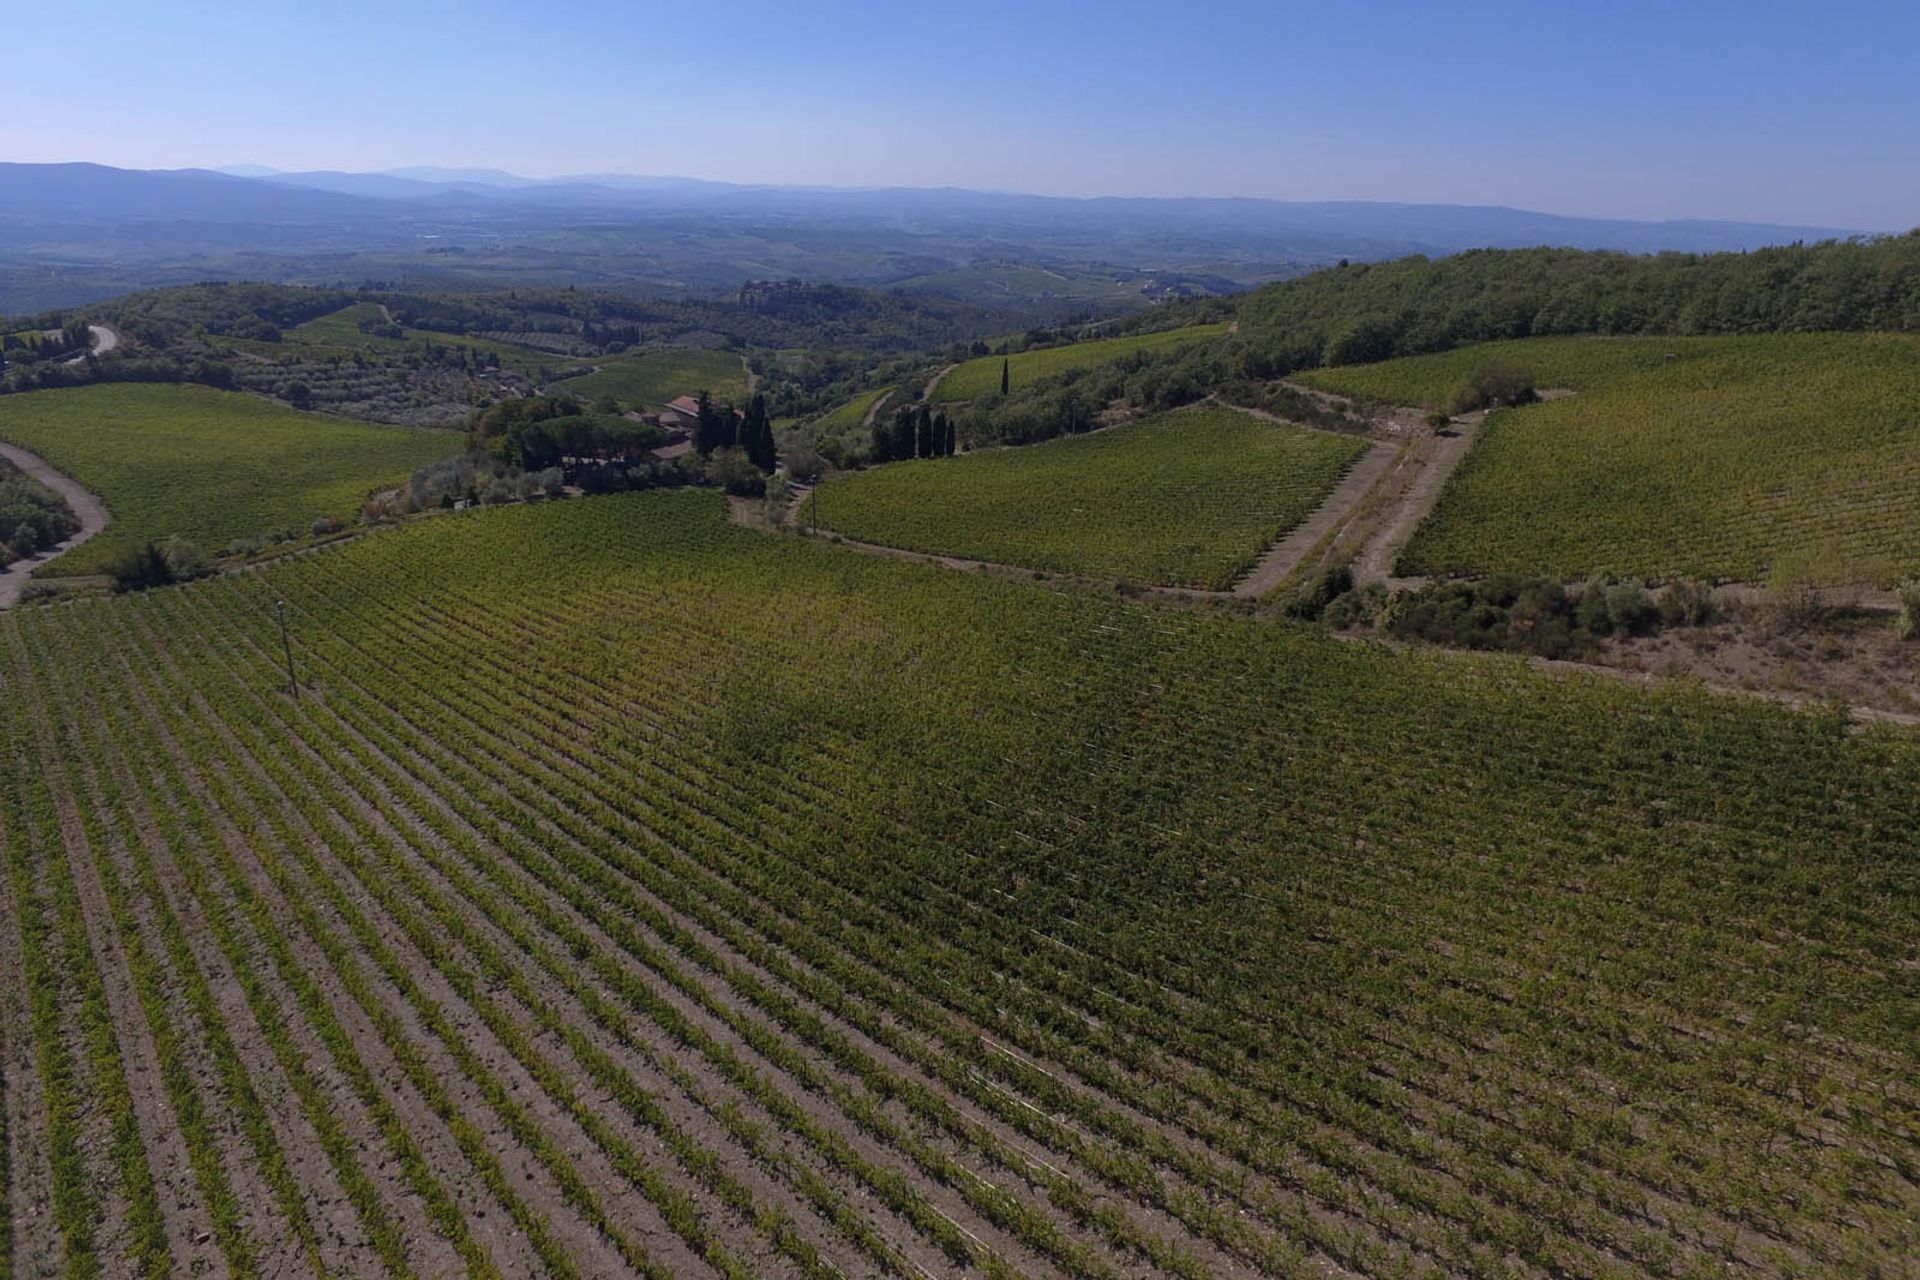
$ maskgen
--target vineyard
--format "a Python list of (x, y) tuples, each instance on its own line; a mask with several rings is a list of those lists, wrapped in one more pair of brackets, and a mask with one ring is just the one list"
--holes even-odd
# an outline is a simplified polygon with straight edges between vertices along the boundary
[(659, 408), (679, 396), (708, 391), (717, 402), (740, 404), (746, 397), (746, 377), (740, 356), (736, 352), (690, 349), (663, 349), (626, 354), (606, 361), (594, 372), (556, 383), (553, 390), (590, 400), (609, 395), (628, 408)]
[(1343, 472), (1367, 449), (1365, 440), (1266, 422), (1235, 410), (1209, 409), (1165, 414), (1134, 424), (1035, 445), (872, 469), (834, 481), (801, 516), (852, 538), (891, 546), (1061, 572), (1115, 577), (1134, 582), (1225, 589), (1254, 563), (1266, 546), (1301, 522), (1329, 493)]
[[(481, 337), (404, 328), (399, 337), (360, 330), (360, 323), (388, 324), (386, 310), (378, 303), (357, 303), (298, 325), (283, 337), (282, 346), (308, 345), (369, 351), (388, 357), (419, 356), (430, 346), (499, 358), (502, 367), (540, 381), (565, 359), (552, 353)], [(273, 350), (273, 344), (256, 344), (251, 348), (269, 356), (282, 354)]]
[(839, 441), (843, 447), (862, 448), (868, 444), (864, 434), (867, 415), (882, 398), (890, 396), (897, 388), (888, 387), (868, 392), (837, 406), (809, 424), (809, 434), (815, 442)]
[[(1340, 643), (1316, 633), (951, 572), (730, 527), (711, 494), (624, 496), (448, 516), (243, 576), (0, 618), (0, 1118), (0, 1274), (1189, 1277), (1910, 1276), (1920, 1251), (1920, 878), (1920, 751), (1909, 733), (1701, 693), (1546, 674), (1513, 661)], [(275, 604), (285, 601), (300, 692), (287, 694)]]
[(1303, 375), (1303, 380), (1331, 390), (1397, 404), (1444, 403), (1453, 387), (1489, 362), (1525, 366), (1541, 387), (1578, 387), (1580, 395), (1492, 414), (1481, 438), (1401, 557), (1401, 573), (1476, 574), (1505, 571), (1573, 578), (1596, 574), (1753, 580), (1780, 573), (1817, 582), (1891, 583), (1920, 572), (1920, 398), (1920, 338), (1890, 334), (1789, 334), (1719, 338), (1549, 339), (1473, 346), (1438, 355)]
[(1166, 351), (1227, 332), (1227, 324), (1196, 325), (1016, 353), (1008, 357), (990, 356), (964, 361), (941, 377), (931, 396), (937, 402), (969, 401), (999, 390), (1004, 362), (1010, 389), (1020, 389), (1048, 376), (1070, 370), (1093, 367), (1134, 353)]
[(246, 395), (180, 385), (116, 384), (0, 397), (0, 437), (35, 452), (105, 500), (114, 522), (95, 540), (47, 565), (47, 574), (95, 573), (127, 546), (180, 534), (215, 552), (232, 540), (270, 529), (303, 528), (318, 516), (355, 516), (370, 491), (403, 481), (415, 467), (462, 452), (463, 438), (451, 432), (381, 426), (295, 412)]

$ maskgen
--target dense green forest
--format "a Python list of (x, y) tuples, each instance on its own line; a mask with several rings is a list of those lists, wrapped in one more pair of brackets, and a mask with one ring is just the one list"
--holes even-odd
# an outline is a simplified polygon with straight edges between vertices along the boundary
[[(1484, 250), (1438, 259), (1415, 256), (1378, 264), (1349, 264), (1255, 290), (1238, 301), (1238, 325), (1233, 334), (1170, 352), (1137, 354), (1094, 368), (1064, 372), (1008, 394), (981, 396), (961, 418), (962, 441), (1022, 443), (1077, 431), (1117, 398), (1141, 409), (1163, 409), (1218, 394), (1237, 403), (1265, 405), (1278, 391), (1271, 382), (1306, 368), (1363, 363), (1441, 351), (1469, 343), (1540, 336), (1592, 334), (1726, 334), (1809, 331), (1920, 330), (1920, 230), (1901, 236), (1792, 246), (1746, 253), (1637, 255), (1560, 249)], [(1171, 320), (1182, 309), (1175, 307), (1156, 314)]]
[(1319, 364), (1349, 364), (1441, 350), (1466, 342), (1570, 334), (1716, 334), (1789, 331), (1920, 329), (1920, 231), (1901, 236), (1708, 255), (1665, 254), (1650, 256), (1554, 249), (1476, 251), (1441, 259), (1412, 257), (1386, 263), (1340, 267), (1252, 292), (1241, 303), (1240, 345), (1247, 355), (1265, 361), (1248, 372), (1273, 373)]

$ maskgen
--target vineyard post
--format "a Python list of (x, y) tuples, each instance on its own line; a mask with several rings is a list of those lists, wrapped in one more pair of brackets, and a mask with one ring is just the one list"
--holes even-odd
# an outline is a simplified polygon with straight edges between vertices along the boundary
[(282, 637), (287, 672), (289, 695), (296, 700), (299, 696), (285, 613), (284, 600), (276, 600), (276, 610)]

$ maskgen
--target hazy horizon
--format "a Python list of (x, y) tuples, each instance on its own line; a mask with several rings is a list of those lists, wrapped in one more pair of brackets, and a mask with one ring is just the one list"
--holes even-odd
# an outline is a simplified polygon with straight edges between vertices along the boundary
[(58, 12), (37, 8), (15, 16), (14, 47), (35, 50), (14, 72), (0, 155), (21, 162), (85, 160), (131, 168), (222, 168), (250, 162), (287, 170), (379, 171), (419, 165), (500, 169), (536, 178), (589, 173), (655, 174), (770, 185), (956, 187), (1061, 196), (1182, 196), (1494, 205), (1588, 217), (1727, 220), (1896, 231), (1920, 224), (1920, 91), (1901, 64), (1920, 36), (1920, 14), (1891, 6), (1751, 8), (1714, 3), (1675, 12), (1651, 4), (1533, 7), (1487, 3), (1441, 10), (1397, 0), (1338, 10), (1231, 2), (1174, 11), (1133, 1), (1104, 6), (1098, 20), (1062, 4), (925, 5), (904, 12), (871, 0), (836, 0), (793, 15), (734, 0), (698, 9), (574, 0), (530, 16), (496, 1), (397, 8), (343, 0), (321, 11), (264, 6), (242, 11), (192, 0), (179, 4), (138, 3), (89, 17), (84, 40)]

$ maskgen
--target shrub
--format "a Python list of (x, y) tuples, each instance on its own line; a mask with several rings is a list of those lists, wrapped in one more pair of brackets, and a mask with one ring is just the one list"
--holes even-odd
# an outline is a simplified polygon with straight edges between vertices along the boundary
[(1473, 648), (1498, 649), (1555, 658), (1576, 656), (1598, 638), (1615, 634), (1638, 635), (1656, 630), (1668, 617), (1639, 583), (1593, 580), (1574, 592), (1555, 579), (1531, 579), (1509, 574), (1470, 582), (1447, 582), (1393, 597), (1383, 610), (1366, 601), (1340, 602), (1328, 610), (1328, 619), (1347, 626), (1371, 612), (1392, 634)]
[(164, 554), (154, 542), (150, 541), (126, 549), (108, 563), (107, 571), (115, 591), (123, 593), (165, 585), (173, 580), (172, 570)]
[(1658, 603), (1661, 626), (1700, 626), (1712, 621), (1715, 612), (1711, 588), (1704, 584), (1688, 581), (1677, 581), (1668, 585), (1659, 596)]
[(1329, 604), (1321, 619), (1328, 625), (1340, 631), (1362, 626), (1371, 627), (1387, 625), (1390, 615), (1392, 597), (1383, 584), (1374, 582), (1338, 597)]
[(1458, 415), (1497, 405), (1517, 405), (1530, 403), (1538, 399), (1532, 371), (1525, 366), (1497, 360), (1481, 367), (1455, 390), (1450, 401), (1451, 413)]
[(1283, 609), (1289, 617), (1311, 621), (1321, 619), (1333, 602), (1353, 590), (1354, 580), (1350, 566), (1342, 564), (1328, 569), (1298, 588)]
[(179, 535), (174, 535), (161, 545), (160, 553), (165, 561), (171, 581), (185, 581), (204, 576), (212, 572), (211, 564), (200, 548), (193, 542)]
[(733, 448), (715, 451), (707, 465), (707, 476), (709, 481), (722, 487), (727, 493), (738, 496), (762, 497), (766, 489), (766, 476), (748, 459), (744, 450)]
[(1904, 641), (1920, 637), (1920, 579), (1905, 584), (1898, 589), (1898, 607), (1895, 624), (1897, 636)]
[(1606, 602), (1606, 583), (1599, 578), (1586, 583), (1578, 594), (1574, 610), (1575, 624), (1581, 629), (1600, 636), (1611, 635), (1614, 626)]
[(1660, 612), (1643, 586), (1633, 582), (1621, 582), (1607, 587), (1604, 596), (1607, 615), (1613, 631), (1628, 635), (1641, 635), (1655, 629), (1660, 619)]
[(825, 459), (811, 447), (801, 445), (789, 451), (785, 457), (787, 473), (795, 480), (804, 483), (815, 483), (825, 470)]

